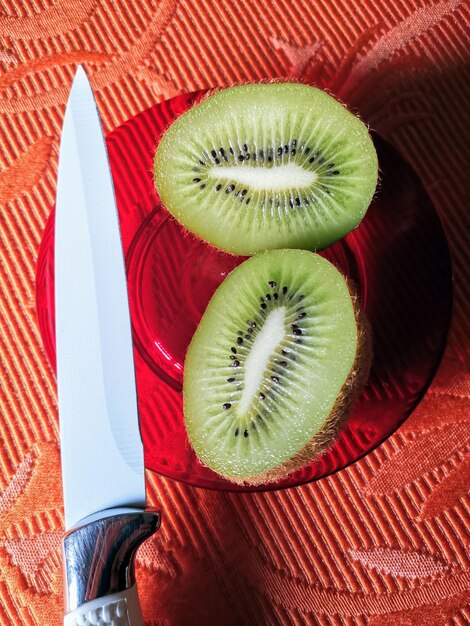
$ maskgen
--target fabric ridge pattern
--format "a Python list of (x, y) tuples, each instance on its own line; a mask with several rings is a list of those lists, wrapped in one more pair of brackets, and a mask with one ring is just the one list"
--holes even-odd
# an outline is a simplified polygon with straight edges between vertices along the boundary
[(148, 472), (148, 502), (164, 511), (163, 528), (138, 551), (137, 572), (143, 614), (148, 626), (212, 625), (433, 626), (469, 624), (470, 572), (468, 522), (469, 450), (469, 243), (465, 225), (470, 103), (470, 5), (463, 0), (392, 0), (356, 2), (349, 0), (102, 0), (3, 0), (0, 6), (0, 351), (2, 366), (0, 398), (0, 626), (58, 626), (63, 620), (61, 545), (63, 520), (55, 378), (42, 347), (34, 311), (35, 263), (44, 225), (54, 202), (59, 141), (65, 105), (77, 63), (83, 64), (93, 85), (106, 133), (158, 101), (189, 91), (269, 78), (299, 79), (330, 90), (354, 109), (413, 165), (440, 216), (451, 248), (454, 277), (454, 311), (447, 347), (435, 379), (421, 403), (399, 430), (376, 450), (347, 469), (319, 482), (277, 492), (235, 494), (195, 489)]

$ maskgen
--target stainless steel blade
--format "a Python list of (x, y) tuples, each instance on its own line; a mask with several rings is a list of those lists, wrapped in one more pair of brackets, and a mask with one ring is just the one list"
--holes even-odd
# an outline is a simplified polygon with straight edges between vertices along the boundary
[(109, 508), (123, 506), (145, 507), (145, 493), (143, 449), (139, 431), (131, 332), (124, 263), (114, 191), (100, 119), (90, 84), (83, 69), (79, 68), (75, 77), (66, 110), (60, 145), (55, 222), (55, 293), (58, 393), (63, 484), (66, 528), (70, 529), (81, 519)]

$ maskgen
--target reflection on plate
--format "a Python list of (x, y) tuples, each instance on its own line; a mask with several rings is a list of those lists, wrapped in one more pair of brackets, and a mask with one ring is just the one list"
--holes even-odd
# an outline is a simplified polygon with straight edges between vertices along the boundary
[[(181, 389), (186, 348), (211, 295), (227, 274), (244, 259), (220, 252), (185, 231), (161, 207), (153, 189), (152, 166), (155, 147), (164, 128), (198, 98), (199, 94), (187, 94), (159, 104), (133, 118), (111, 133), (107, 141), (117, 200), (128, 273), (128, 286), (135, 345), (136, 374), (146, 467), (160, 474), (202, 487), (236, 490), (256, 490), (293, 486), (321, 478), (350, 464), (383, 442), (411, 412), (426, 390), (437, 367), (445, 344), (450, 317), (452, 296), (450, 259), (445, 236), (434, 209), (417, 177), (394, 149), (378, 137), (374, 137), (379, 156), (381, 183), (376, 198), (358, 229), (322, 253), (355, 283), (373, 330), (374, 358), (369, 382), (357, 402), (345, 428), (332, 447), (315, 462), (274, 485), (252, 488), (233, 485), (199, 464), (187, 441), (183, 422)], [(44, 234), (39, 254), (36, 288), (38, 320), (45, 348), (53, 365), (55, 361), (53, 290), (53, 221), (51, 216)]]

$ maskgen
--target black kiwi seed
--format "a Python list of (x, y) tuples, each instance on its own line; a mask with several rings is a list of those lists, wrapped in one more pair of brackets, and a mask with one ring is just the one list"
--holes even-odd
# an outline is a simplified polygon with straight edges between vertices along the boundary
[(230, 378), (229, 379), (228, 377), (227, 382), (231, 383), (235, 382), (236, 379), (232, 377)]
[(199, 159), (199, 163), (204, 166), (207, 164), (203, 161), (201, 160), (200, 160)]
[(278, 294), (276, 291), (273, 295), (273, 299), (276, 300), (278, 300)]
[(220, 184), (219, 183), (216, 187), (216, 191), (220, 191), (222, 189), (222, 185)]
[(219, 153), (223, 156), (225, 156), (225, 151), (222, 147), (219, 149)]
[(309, 153), (311, 149), (310, 147), (306, 147), (304, 151), (304, 152), (306, 155), (309, 154)]
[(282, 290), (282, 293), (285, 295), (286, 294), (288, 290), (287, 286), (284, 286)]
[(302, 331), (299, 327), (295, 325), (291, 325), (292, 330), (294, 335), (298, 336), (302, 335)]
[(246, 205), (248, 205), (250, 203), (250, 199), (249, 197), (246, 201)]
[(238, 161), (244, 161), (244, 156), (240, 154), (238, 157)]
[(193, 182), (196, 183), (200, 182), (202, 180), (199, 178), (193, 178)]
[(291, 151), (291, 155), (295, 155), (296, 153), (296, 149), (292, 149)]
[(215, 157), (213, 158), (217, 157), (217, 153), (215, 149), (214, 149), (210, 151), (212, 152), (211, 153), (212, 157)]
[(268, 284), (269, 287), (274, 288), (278, 285), (277, 284), (275, 281), (269, 281)]
[(237, 426), (237, 430), (236, 428), (234, 435), (236, 438), (239, 434), (239, 429)]
[(248, 145), (245, 143), (243, 146), (243, 149), (246, 153), (248, 150)]
[(246, 334), (245, 337), (246, 340), (250, 340), (251, 338), (249, 334)]
[(260, 400), (264, 400), (265, 398), (265, 394), (261, 393), (259, 393), (259, 398)]
[(237, 340), (237, 344), (239, 345), (243, 344), (243, 339), (242, 337), (238, 337)]
[(241, 192), (241, 195), (244, 196), (246, 195), (247, 191), (247, 189), (243, 189)]
[(252, 332), (253, 334), (253, 328), (249, 327), (248, 329), (247, 327), (247, 332), (251, 334)]
[(251, 325), (253, 328), (256, 328), (256, 322), (252, 322)]
[(289, 145), (287, 143), (284, 147), (284, 152), (287, 153), (288, 153), (289, 149)]
[(278, 383), (279, 382), (279, 378), (276, 376), (271, 376), (271, 380), (276, 383)]
[(283, 151), (282, 147), (279, 147), (277, 150), (277, 155), (280, 156), (281, 156)]
[(262, 302), (264, 303), (261, 303), (261, 309), (266, 309), (267, 307), (266, 303)]
[(315, 160), (315, 156), (314, 156), (309, 159), (309, 163), (313, 163)]
[(237, 367), (241, 364), (240, 363), (238, 360), (234, 360), (233, 364), (232, 365), (233, 367)]
[(244, 436), (246, 439), (249, 435), (249, 433), (247, 429), (245, 429), (244, 432)]
[(231, 404), (229, 403), (224, 403), (222, 406), (223, 409), (226, 410), (230, 408), (231, 406)]
[(228, 357), (232, 360), (234, 360), (237, 358), (233, 355), (231, 355)]
[(215, 164), (220, 164), (220, 160), (217, 158), (215, 158), (214, 161)]
[(251, 426), (253, 430), (256, 430), (256, 425), (254, 421), (252, 419), (251, 424)]
[(235, 347), (231, 347), (231, 350), (234, 355), (235, 353), (236, 355), (237, 351)]
[(271, 301), (271, 296), (268, 292), (268, 294), (265, 295), (267, 296), (265, 296), (268, 301)]
[(235, 185), (231, 184), (233, 185), (230, 185), (226, 188), (225, 193), (227, 194), (231, 192), (235, 189)]
[(234, 155), (234, 149), (230, 146), (229, 150), (232, 155)]
[(325, 161), (325, 160), (323, 157), (319, 159), (319, 163), (320, 165), (324, 163)]
[(334, 167), (334, 163), (330, 163), (327, 165), (327, 169), (332, 169), (330, 168)]
[(201, 184), (200, 187), (200, 189), (203, 189), (207, 186), (205, 184)]
[(307, 314), (304, 312), (300, 312), (298, 315), (297, 319), (301, 319), (305, 317), (306, 317)]

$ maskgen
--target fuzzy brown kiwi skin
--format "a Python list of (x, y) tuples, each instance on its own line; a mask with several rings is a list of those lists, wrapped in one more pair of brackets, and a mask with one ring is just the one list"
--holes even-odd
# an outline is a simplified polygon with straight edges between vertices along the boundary
[(369, 376), (372, 359), (372, 335), (369, 322), (360, 306), (358, 297), (351, 283), (347, 281), (348, 286), (352, 300), (358, 334), (357, 348), (353, 366), (324, 425), (301, 450), (285, 462), (266, 472), (247, 477), (219, 474), (224, 478), (236, 484), (247, 486), (255, 486), (275, 482), (285, 478), (291, 473), (303, 467), (315, 459), (329, 448), (336, 438), (344, 425), (355, 402), (367, 381)]

